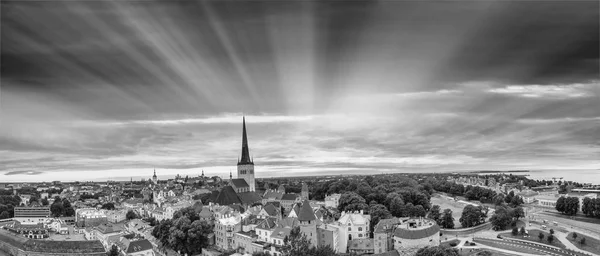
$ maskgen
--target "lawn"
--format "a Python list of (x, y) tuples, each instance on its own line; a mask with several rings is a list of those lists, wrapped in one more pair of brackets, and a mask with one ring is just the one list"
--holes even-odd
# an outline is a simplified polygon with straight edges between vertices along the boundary
[(451, 239), (453, 240), (448, 240), (441, 243), (442, 246), (454, 247), (450, 245), (453, 243), (457, 244), (455, 246), (459, 244), (460, 240), (456, 239)]
[[(577, 236), (576, 242), (573, 238), (573, 234), (572, 232), (568, 234), (567, 239), (574, 245), (578, 248), (592, 253), (600, 255), (600, 240), (591, 237), (580, 233), (577, 233), (578, 237)], [(583, 236), (586, 240), (586, 245), (581, 245), (579, 242)]]
[(461, 218), (462, 212), (462, 211), (466, 205), (464, 204), (459, 203), (453, 200), (447, 199), (446, 198), (439, 195), (436, 195), (430, 198), (431, 205), (439, 205), (441, 210), (442, 215), (445, 209), (451, 209), (453, 213), (455, 227), (453, 228), (457, 229), (461, 228), (461, 223), (460, 225), (459, 219)]
[(562, 214), (556, 212), (544, 211), (544, 215), (545, 214), (555, 217), (566, 219), (574, 220), (582, 222), (597, 224), (599, 224), (600, 226), (600, 219), (595, 218), (587, 217), (583, 215), (569, 216)]
[(510, 242), (506, 242), (499, 240), (498, 241), (488, 240), (476, 239), (475, 243), (489, 246), (495, 248), (513, 251), (515, 252), (540, 255), (545, 255), (543, 254), (538, 251), (531, 248), (525, 247), (520, 247), (516, 245), (511, 245), (511, 243)]
[[(525, 237), (520, 235), (513, 236), (511, 232), (501, 233), (501, 235), (505, 237), (510, 238), (528, 241), (540, 243), (565, 249), (565, 245), (561, 242), (555, 237), (555, 238), (552, 243), (548, 242), (547, 238), (550, 234), (549, 232), (541, 231), (543, 230), (534, 229), (530, 229), (529, 231), (528, 229), (529, 235), (529, 237)], [(540, 241), (539, 236), (538, 238), (539, 233), (543, 233), (545, 238)]]

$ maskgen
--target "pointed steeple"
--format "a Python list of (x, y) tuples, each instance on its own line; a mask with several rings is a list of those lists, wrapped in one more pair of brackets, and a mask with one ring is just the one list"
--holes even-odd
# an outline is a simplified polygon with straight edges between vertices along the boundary
[(246, 128), (245, 121), (245, 115), (243, 118), (243, 126), (242, 145), (242, 151), (241, 158), (238, 162), (238, 165), (250, 164), (254, 164), (253, 163), (250, 157), (248, 144)]
[(232, 180), (232, 172), (230, 170), (230, 180)]

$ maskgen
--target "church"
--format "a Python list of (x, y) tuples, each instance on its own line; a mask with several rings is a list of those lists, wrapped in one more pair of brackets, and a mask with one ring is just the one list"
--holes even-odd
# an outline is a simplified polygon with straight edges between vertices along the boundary
[(242, 146), (241, 157), (238, 161), (237, 166), (237, 178), (232, 180), (232, 175), (230, 172), (230, 184), (234, 189), (237, 193), (248, 192), (255, 192), (256, 182), (255, 184), (254, 164), (249, 154), (248, 141), (245, 120), (243, 116)]
[(245, 117), (243, 117), (242, 138), (242, 143), (241, 158), (238, 159), (237, 166), (237, 178), (234, 179), (232, 174), (230, 172), (230, 178), (229, 185), (222, 188), (214, 200), (215, 203), (221, 205), (244, 205), (248, 206), (256, 202), (260, 202), (262, 198), (256, 191), (256, 187), (254, 167), (254, 162), (250, 156), (249, 149), (247, 132), (246, 128)]

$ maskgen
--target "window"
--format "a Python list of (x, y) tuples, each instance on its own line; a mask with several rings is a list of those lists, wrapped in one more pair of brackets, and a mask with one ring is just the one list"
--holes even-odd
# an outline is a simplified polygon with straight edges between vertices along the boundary
[(361, 237), (364, 235), (360, 234), (357, 236)]
[(348, 231), (351, 231), (351, 227), (348, 227)]
[(362, 231), (362, 227), (360, 227), (359, 226), (358, 231)]

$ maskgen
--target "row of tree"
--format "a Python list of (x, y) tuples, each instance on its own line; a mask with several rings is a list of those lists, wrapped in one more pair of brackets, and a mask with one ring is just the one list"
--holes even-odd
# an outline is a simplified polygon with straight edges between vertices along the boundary
[(567, 215), (576, 215), (579, 210), (579, 198), (577, 197), (565, 197), (563, 196), (558, 199), (555, 207), (557, 211)]
[(0, 219), (12, 218), (14, 215), (14, 207), (19, 205), (21, 202), (21, 198), (18, 196), (10, 194), (6, 194), (8, 195), (0, 195)]
[(583, 201), (582, 210), (583, 214), (590, 217), (600, 218), (600, 198), (596, 198), (594, 199), (586, 197)]

